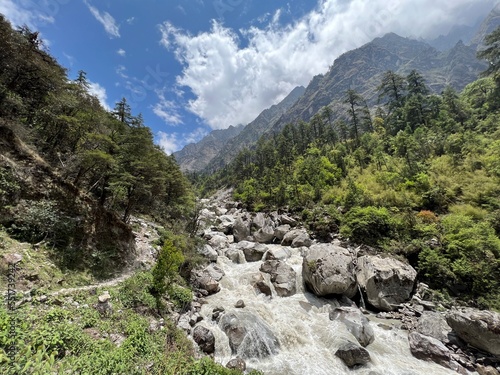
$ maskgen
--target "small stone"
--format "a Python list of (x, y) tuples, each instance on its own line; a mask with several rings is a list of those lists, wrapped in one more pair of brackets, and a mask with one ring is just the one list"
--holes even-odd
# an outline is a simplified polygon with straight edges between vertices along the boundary
[(23, 258), (22, 255), (21, 255), (17, 253), (10, 253), (12, 254), (7, 254), (3, 256), (6, 263), (14, 265), (22, 261)]
[(105, 291), (103, 294), (98, 297), (99, 304), (100, 303), (107, 303), (111, 298), (109, 292)]
[(244, 308), (245, 306), (245, 304), (243, 300), (238, 300), (235, 305), (235, 308)]
[(244, 360), (240, 358), (236, 358), (232, 359), (226, 364), (226, 368), (231, 369), (240, 370), (238, 371), (244, 372), (246, 369), (246, 364)]
[(48, 299), (49, 298), (45, 295), (43, 295), (39, 297), (38, 300), (41, 303), (45, 303)]

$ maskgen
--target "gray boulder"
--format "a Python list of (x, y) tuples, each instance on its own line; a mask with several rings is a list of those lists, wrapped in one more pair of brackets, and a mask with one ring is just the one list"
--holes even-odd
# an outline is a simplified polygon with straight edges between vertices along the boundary
[(271, 280), (278, 296), (283, 297), (294, 295), (296, 292), (296, 273), (293, 268), (289, 266), (285, 263), (277, 260), (268, 260), (263, 263), (260, 268), (260, 271), (271, 275)]
[(354, 271), (353, 258), (347, 249), (331, 244), (318, 244), (311, 247), (303, 259), (302, 275), (306, 286), (318, 296), (324, 296), (333, 294), (342, 295), (352, 298), (357, 293), (357, 286)]
[(198, 252), (212, 262), (216, 262), (218, 257), (218, 255), (216, 251), (208, 244), (205, 244), (205, 245), (199, 248), (198, 247)]
[(215, 350), (215, 338), (212, 332), (208, 329), (204, 327), (200, 326), (196, 326), (193, 331), (192, 335), (195, 342), (197, 343), (201, 350), (207, 354), (212, 354)]
[(235, 221), (233, 225), (233, 233), (235, 241), (238, 242), (245, 240), (250, 236), (250, 222), (246, 216), (240, 216), (235, 219)]
[(229, 241), (226, 235), (225, 235), (221, 233), (214, 233), (208, 241), (208, 243), (213, 249), (217, 250), (221, 250), (227, 248), (229, 245)]
[(235, 359), (231, 359), (226, 365), (226, 368), (238, 370), (243, 373), (246, 369), (246, 363), (243, 359), (239, 358), (233, 358)]
[(265, 245), (251, 242), (247, 241), (243, 241), (238, 243), (238, 247), (244, 252), (245, 258), (247, 262), (254, 262), (262, 260), (264, 255), (268, 249)]
[(352, 307), (338, 307), (329, 313), (330, 320), (336, 320), (341, 322), (345, 325), (347, 329), (364, 348), (375, 340), (373, 329), (370, 324), (369, 320), (365, 317), (359, 309)]
[(219, 323), (220, 326), (227, 336), (229, 340), (229, 344), (233, 354), (235, 354), (242, 358), (264, 358), (277, 353), (280, 347), (279, 342), (269, 326), (259, 317), (251, 313), (244, 311), (237, 311), (239, 312), (227, 313), (222, 317)]
[(232, 233), (235, 220), (234, 216), (228, 215), (223, 215), (218, 217), (216, 221), (217, 225), (217, 229), (227, 235)]
[(432, 337), (440, 341), (445, 344), (447, 344), (450, 342), (449, 335), (451, 334), (452, 330), (446, 321), (445, 316), (438, 312), (424, 311), (420, 318), (418, 320), (416, 328), (417, 332), (423, 335)]
[(256, 291), (261, 293), (267, 296), (272, 296), (272, 290), (271, 286), (270, 275), (268, 274), (265, 275), (261, 273), (259, 273), (252, 278), (252, 284), (256, 290)]
[(281, 246), (277, 247), (271, 247), (268, 251), (265, 256), (265, 260), (284, 260), (290, 258), (292, 254), (291, 250), (286, 247)]
[(293, 239), (291, 246), (292, 248), (309, 247), (312, 245), (312, 240), (307, 232), (303, 232)]
[(293, 227), (297, 226), (298, 224), (297, 220), (285, 214), (284, 214), (279, 217), (279, 219), (280, 223), (284, 225), (287, 224)]
[(376, 308), (385, 311), (392, 311), (399, 307), (400, 304), (409, 300), (415, 285), (417, 272), (409, 265), (390, 257), (383, 258), (379, 256), (374, 256), (366, 255), (359, 258), (356, 270), (357, 281), (366, 294), (369, 303)]
[(347, 341), (340, 345), (339, 349), (336, 351), (335, 355), (341, 359), (348, 367), (352, 367), (358, 365), (363, 365), (368, 363), (371, 359), (368, 351), (364, 348), (359, 345), (354, 343), (350, 341)]
[(243, 251), (239, 248), (238, 244), (231, 244), (229, 248), (225, 251), (225, 256), (230, 259), (233, 263), (240, 264), (246, 263), (245, 255), (244, 255)]
[(464, 368), (452, 359), (452, 352), (440, 341), (432, 337), (425, 336), (417, 332), (411, 332), (408, 337), (411, 352), (414, 357), (423, 360), (434, 362), (442, 366), (456, 371), (462, 373), (467, 373)]
[(284, 224), (286, 225), (281, 225), (277, 227), (274, 231), (274, 237), (280, 241), (282, 241), (285, 236), (291, 229), (290, 225), (288, 224)]
[(282, 246), (291, 246), (294, 240), (301, 235), (308, 233), (303, 229), (294, 229), (285, 234), (285, 235), (281, 243)]
[(268, 223), (261, 228), (254, 232), (253, 235), (255, 241), (261, 243), (270, 243), (272, 242), (274, 238), (274, 234), (275, 230), (271, 224)]
[(496, 356), (500, 356), (500, 314), (492, 311), (483, 311), (471, 308), (466, 308), (459, 310), (451, 310), (446, 316), (447, 322), (456, 334), (467, 343), (479, 349), (483, 350)]

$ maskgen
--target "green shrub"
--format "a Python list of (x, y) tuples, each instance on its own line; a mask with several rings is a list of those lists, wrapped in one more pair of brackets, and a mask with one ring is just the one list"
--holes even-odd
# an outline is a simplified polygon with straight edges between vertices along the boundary
[(351, 240), (358, 243), (364, 243), (370, 245), (378, 245), (383, 240), (394, 236), (396, 231), (396, 222), (389, 211), (385, 208), (379, 208), (370, 206), (365, 208), (358, 207), (354, 207), (344, 216), (340, 230), (342, 236), (347, 237)]
[(190, 304), (193, 298), (192, 291), (187, 288), (181, 287), (176, 284), (172, 284), (168, 289), (168, 294), (170, 298), (176, 307), (183, 309)]
[(151, 272), (139, 272), (134, 275), (121, 284), (120, 290), (118, 295), (124, 307), (133, 308), (144, 306), (148, 307), (152, 309), (155, 307), (155, 298), (150, 292), (151, 286), (152, 288), (153, 278)]

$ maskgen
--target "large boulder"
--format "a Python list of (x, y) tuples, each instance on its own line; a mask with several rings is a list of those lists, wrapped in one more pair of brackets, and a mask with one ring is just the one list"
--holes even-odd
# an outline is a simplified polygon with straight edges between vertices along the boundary
[(235, 220), (233, 226), (233, 233), (235, 241), (238, 242), (245, 240), (250, 236), (250, 222), (247, 216), (238, 216)]
[(343, 323), (349, 331), (364, 348), (375, 340), (373, 329), (370, 324), (369, 320), (365, 317), (359, 309), (354, 307), (338, 307), (329, 313), (329, 319), (339, 321)]
[(303, 232), (293, 239), (291, 246), (292, 248), (309, 247), (312, 245), (312, 240), (307, 232)]
[(271, 275), (271, 281), (275, 288), (277, 295), (281, 297), (285, 297), (293, 295), (296, 293), (296, 273), (293, 268), (289, 266), (285, 263), (278, 260), (267, 260), (260, 266), (260, 271)]
[(274, 233), (275, 231), (272, 225), (273, 224), (269, 222), (264, 225), (264, 226), (253, 233), (254, 240), (259, 243), (270, 243), (273, 241), (274, 237)]
[(356, 270), (357, 281), (359, 285), (365, 292), (369, 303), (374, 307), (380, 310), (387, 311), (392, 311), (399, 307), (400, 304), (409, 300), (415, 285), (417, 273), (413, 267), (393, 258), (366, 255), (359, 258)]
[(247, 262), (254, 262), (262, 260), (264, 255), (268, 249), (265, 245), (251, 242), (247, 241), (242, 241), (238, 243), (239, 250), (240, 249), (244, 252), (245, 258)]
[(208, 244), (205, 244), (205, 245), (199, 248), (198, 249), (198, 253), (202, 255), (212, 262), (216, 262), (218, 257), (218, 255), (216, 251)]
[(424, 311), (418, 320), (416, 328), (417, 332), (423, 335), (432, 337), (440, 341), (445, 344), (448, 344), (450, 341), (450, 337), (452, 330), (448, 324), (444, 315), (438, 312)]
[(271, 246), (265, 256), (265, 260), (284, 260), (290, 258), (292, 254), (290, 248), (281, 246)]
[(242, 358), (264, 358), (277, 353), (280, 347), (279, 342), (269, 326), (259, 317), (251, 313), (244, 311), (238, 311), (224, 314), (219, 323), (220, 326), (227, 336), (229, 340), (229, 344), (233, 354), (235, 354)]
[(206, 291), (205, 295), (206, 294), (212, 294), (216, 293), (220, 291), (219, 281), (221, 280), (224, 275), (224, 271), (219, 267), (215, 264), (212, 263), (201, 271), (194, 273), (194, 277), (193, 284), (198, 289)]
[(259, 212), (252, 218), (251, 227), (251, 231), (257, 231), (257, 230), (262, 228), (268, 224), (268, 221), (264, 213), (260, 212)]
[(298, 237), (305, 234), (307, 235), (307, 232), (303, 229), (294, 229), (285, 234), (285, 235), (281, 243), (282, 246), (291, 246), (294, 240)]
[(229, 215), (223, 215), (218, 217), (216, 221), (217, 225), (217, 229), (227, 235), (232, 234), (234, 225), (235, 219), (233, 216)]
[(340, 345), (339, 349), (336, 351), (335, 355), (341, 359), (348, 367), (352, 367), (358, 365), (363, 365), (368, 363), (371, 359), (368, 351), (364, 348), (357, 344), (350, 341), (347, 341)]
[(208, 241), (208, 243), (213, 249), (217, 250), (221, 250), (227, 248), (229, 245), (229, 241), (226, 235), (225, 235), (221, 233), (213, 233)]
[(196, 326), (193, 331), (193, 340), (197, 343), (201, 350), (207, 354), (212, 354), (215, 350), (215, 338), (212, 332), (208, 329), (202, 326)]
[(352, 298), (357, 293), (357, 286), (354, 271), (353, 257), (347, 249), (331, 244), (319, 244), (311, 246), (303, 259), (302, 276), (306, 285), (312, 292), (318, 296), (324, 296), (333, 294), (342, 295)]
[(256, 289), (257, 293), (261, 293), (267, 296), (272, 296), (272, 292), (270, 276), (269, 274), (258, 273), (253, 277), (252, 278), (252, 284), (255, 289)]
[(240, 264), (246, 263), (245, 255), (239, 246), (239, 244), (231, 244), (227, 250), (225, 252), (225, 256), (235, 263)]
[(290, 225), (286, 224), (285, 225), (281, 225), (275, 228), (274, 232), (274, 236), (277, 240), (282, 241), (285, 236), (291, 229)]
[(432, 337), (423, 335), (417, 332), (411, 332), (408, 337), (409, 341), (410, 351), (414, 357), (423, 360), (434, 362), (442, 366), (456, 371), (460, 373), (467, 373), (462, 366), (452, 359), (452, 352), (440, 341)]
[(482, 311), (471, 308), (465, 308), (461, 310), (451, 310), (446, 316), (447, 322), (456, 334), (466, 342), (479, 349), (483, 350), (496, 356), (500, 356), (500, 314), (492, 311)]

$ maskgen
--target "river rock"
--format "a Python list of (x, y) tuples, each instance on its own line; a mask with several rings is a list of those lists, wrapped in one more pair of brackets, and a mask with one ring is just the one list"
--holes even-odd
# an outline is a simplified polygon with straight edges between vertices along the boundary
[(206, 291), (205, 295), (206, 294), (213, 294), (219, 292), (220, 288), (218, 281), (220, 281), (224, 275), (224, 271), (219, 267), (215, 264), (211, 264), (201, 271), (194, 273), (193, 281), (193, 285), (199, 289)]
[(270, 275), (268, 274), (267, 273), (265, 277), (262, 273), (256, 274), (253, 278), (252, 284), (257, 291), (267, 296), (272, 296), (272, 290), (270, 285), (271, 283), (270, 279)]
[(238, 247), (244, 252), (245, 258), (247, 262), (252, 262), (261, 261), (264, 255), (268, 249), (265, 245), (251, 242), (247, 241), (243, 241), (238, 243)]
[(235, 219), (235, 221), (233, 225), (233, 233), (235, 241), (238, 242), (245, 240), (250, 236), (250, 222), (247, 217), (248, 216), (240, 216)]
[(279, 220), (282, 225), (288, 224), (289, 225), (292, 227), (294, 227), (298, 225), (298, 221), (293, 218), (285, 214), (284, 214), (280, 216)]
[(477, 365), (476, 367), (476, 371), (477, 371), (479, 375), (500, 375), (500, 373), (498, 370), (491, 366), (487, 366)]
[(287, 247), (280, 246), (278, 247), (273, 247), (267, 252), (265, 256), (265, 260), (284, 260), (290, 257), (291, 257), (292, 253), (290, 249)]
[(227, 335), (232, 352), (242, 358), (264, 358), (277, 353), (280, 346), (279, 342), (269, 326), (259, 317), (251, 313), (243, 311), (239, 311), (225, 314), (221, 319), (219, 324), (221, 328)]
[(337, 320), (343, 323), (349, 331), (364, 348), (375, 340), (374, 333), (369, 321), (362, 313), (359, 309), (352, 307), (338, 307), (329, 313), (329, 320)]
[(278, 260), (267, 260), (260, 266), (260, 271), (271, 275), (271, 281), (275, 288), (277, 295), (281, 297), (287, 297), (296, 294), (296, 273), (293, 268), (289, 266), (285, 263)]
[(352, 367), (356, 365), (363, 365), (368, 363), (371, 359), (369, 353), (366, 349), (361, 346), (350, 341), (347, 341), (340, 345), (339, 349), (336, 351), (335, 355), (341, 359), (348, 367)]
[(414, 268), (393, 258), (366, 255), (359, 258), (356, 270), (357, 280), (360, 286), (365, 292), (369, 303), (376, 308), (385, 311), (392, 311), (399, 307), (400, 304), (410, 299), (415, 284), (417, 273)]
[(450, 343), (449, 335), (451, 334), (452, 330), (446, 321), (445, 317), (441, 313), (425, 311), (418, 320), (416, 328), (417, 332), (423, 335), (432, 337), (440, 341), (445, 344)]
[(193, 331), (192, 335), (195, 342), (197, 343), (201, 350), (207, 354), (212, 354), (215, 350), (215, 338), (212, 332), (208, 329), (202, 326), (196, 326)]
[(220, 281), (225, 274), (225, 273), (218, 265), (214, 264), (210, 264), (202, 271), (203, 273), (208, 275), (216, 281)]
[(306, 229), (295, 229), (290, 231), (284, 236), (284, 237), (281, 243), (282, 246), (291, 246), (294, 240), (301, 235), (306, 234), (308, 233), (304, 230)]
[(208, 244), (205, 244), (205, 245), (199, 248), (198, 249), (198, 253), (202, 255), (212, 262), (216, 262), (218, 257), (218, 255), (216, 251)]
[(500, 314), (490, 311), (483, 311), (471, 308), (463, 308), (465, 309), (449, 311), (446, 317), (447, 322), (456, 334), (466, 342), (475, 347), (497, 356), (500, 356)]
[(229, 248), (225, 251), (225, 256), (230, 259), (233, 263), (240, 264), (246, 263), (246, 261), (245, 256), (243, 252), (238, 246), (238, 244), (231, 244)]
[(442, 366), (456, 371), (460, 373), (467, 373), (463, 367), (456, 362), (452, 360), (451, 351), (440, 341), (432, 337), (423, 335), (417, 332), (411, 332), (409, 335), (409, 339), (410, 351), (415, 358), (434, 362)]
[(231, 359), (226, 365), (226, 368), (238, 370), (238, 371), (243, 372), (246, 370), (246, 363), (243, 359), (239, 358), (233, 358), (235, 359)]
[(287, 224), (283, 225), (281, 225), (274, 229), (274, 236), (277, 240), (282, 241), (286, 234), (291, 230), (291, 226)]
[(267, 223), (266, 225), (255, 232), (253, 234), (254, 240), (259, 243), (270, 243), (272, 242), (274, 238), (274, 234), (275, 230), (271, 224)]
[(213, 247), (213, 249), (217, 250), (221, 250), (227, 248), (229, 245), (229, 241), (226, 235), (218, 233), (211, 236), (212, 237), (208, 240), (208, 244)]
[(235, 219), (233, 216), (229, 215), (223, 215), (218, 217), (216, 221), (217, 225), (217, 229), (221, 232), (227, 235), (232, 234), (234, 225)]
[(342, 295), (352, 298), (357, 293), (357, 286), (354, 271), (353, 258), (347, 249), (331, 244), (318, 244), (311, 247), (303, 259), (302, 275), (306, 286), (318, 296), (324, 296), (333, 294)]
[(312, 245), (312, 241), (308, 233), (307, 232), (303, 232), (293, 239), (291, 246), (293, 248), (308, 247)]

